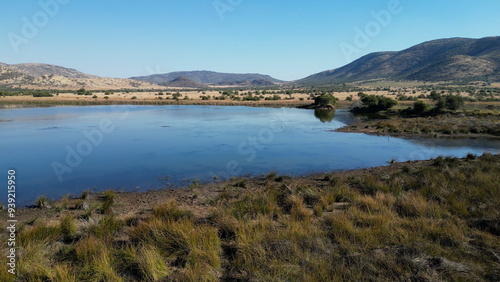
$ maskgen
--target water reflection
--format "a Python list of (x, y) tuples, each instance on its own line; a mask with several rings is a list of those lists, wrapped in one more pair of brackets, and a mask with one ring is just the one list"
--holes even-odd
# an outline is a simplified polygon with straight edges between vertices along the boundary
[(315, 117), (324, 123), (331, 122), (334, 120), (335, 116), (335, 110), (317, 109), (315, 109), (314, 112)]
[[(12, 122), (0, 122), (0, 172), (17, 168), (19, 175), (19, 187), (23, 187), (23, 193), (19, 194), (16, 203), (31, 204), (42, 194), (57, 198), (69, 193), (76, 194), (95, 187), (98, 191), (112, 188), (120, 190), (135, 190), (137, 186), (142, 190), (163, 188), (167, 185), (186, 185), (185, 179), (197, 179), (201, 181), (211, 181), (216, 174), (221, 180), (225, 174), (231, 176), (265, 174), (273, 169), (282, 174), (303, 174), (386, 165), (391, 159), (401, 161), (433, 158), (439, 155), (465, 157), (467, 153), (480, 154), (485, 151), (496, 152), (500, 149), (500, 142), (479, 140), (421, 139), (414, 140), (362, 134), (340, 133), (333, 130), (359, 119), (347, 110), (307, 110), (284, 108), (217, 107), (207, 106), (100, 106), (96, 107), (68, 107), (13, 109), (0, 109), (0, 120), (12, 120)], [(54, 161), (67, 166), (61, 183), (53, 167)], [(106, 134), (97, 132), (103, 121), (111, 121), (114, 130)], [(74, 161), (76, 152), (83, 152), (82, 144), (92, 145), (91, 152), (81, 153), (79, 164), (70, 166)], [(6, 202), (6, 194), (0, 194), (0, 202)], [(158, 180), (168, 176), (168, 184)]]

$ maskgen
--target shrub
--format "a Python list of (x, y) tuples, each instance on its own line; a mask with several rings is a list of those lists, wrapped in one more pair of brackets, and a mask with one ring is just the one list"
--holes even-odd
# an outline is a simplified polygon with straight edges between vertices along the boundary
[(357, 94), (359, 95), (361, 102), (361, 106), (357, 106), (353, 108), (353, 111), (362, 112), (375, 112), (387, 110), (392, 107), (398, 104), (396, 100), (389, 98), (381, 96), (375, 95), (368, 95), (361, 92)]
[(266, 97), (265, 100), (281, 100), (281, 96), (280, 96), (276, 94), (275, 94), (271, 97)]
[(447, 95), (445, 99), (445, 107), (449, 110), (455, 111), (464, 106), (464, 101), (463, 97), (456, 95)]
[(432, 91), (429, 96), (429, 98), (435, 101), (437, 101), (441, 99), (441, 94), (437, 93), (436, 91)]
[(52, 97), (55, 95), (48, 93), (50, 92), (44, 91), (40, 92), (37, 92), (33, 94), (33, 97)]
[(261, 99), (257, 96), (254, 96), (251, 95), (243, 97), (243, 101), (258, 101)]
[(314, 98), (315, 104), (315, 105), (319, 106), (324, 107), (331, 105), (334, 106), (336, 103), (338, 99), (333, 96), (334, 95), (328, 94), (323, 94)]
[(420, 100), (418, 100), (414, 102), (413, 107), (413, 112), (419, 114), (423, 113), (428, 110), (429, 106), (428, 104)]
[(441, 98), (437, 100), (434, 107), (434, 111), (441, 112), (445, 109), (445, 100)]

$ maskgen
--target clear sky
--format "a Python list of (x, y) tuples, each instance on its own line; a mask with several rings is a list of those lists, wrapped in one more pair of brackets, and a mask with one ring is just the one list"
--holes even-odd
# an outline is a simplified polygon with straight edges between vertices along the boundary
[[(463, 0), (355, 0), (350, 1), (316, 0), (152, 0), (136, 1), (114, 0), (34, 0), (30, 1), (3, 1), (0, 5), (0, 61), (10, 64), (32, 62), (55, 64), (102, 76), (125, 77), (189, 70), (211, 70), (220, 72), (261, 73), (285, 80), (298, 79), (317, 72), (342, 66), (363, 55), (377, 51), (391, 51), (401, 50), (422, 42), (439, 38), (460, 37), (477, 38), (500, 35), (500, 0), (467, 1)], [(372, 12), (380, 13), (384, 15), (378, 19)]]

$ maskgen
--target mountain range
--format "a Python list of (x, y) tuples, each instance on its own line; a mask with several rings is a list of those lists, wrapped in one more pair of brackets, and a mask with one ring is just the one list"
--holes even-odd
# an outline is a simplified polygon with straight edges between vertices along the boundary
[(221, 73), (210, 71), (187, 71), (131, 77), (130, 79), (116, 78), (107, 78), (83, 73), (73, 69), (47, 64), (37, 64), (33, 63), (12, 65), (0, 63), (0, 86), (17, 88), (60, 89), (78, 89), (83, 87), (89, 89), (160, 89), (166, 87), (176, 87), (199, 88), (214, 86), (234, 86), (263, 87), (278, 84), (291, 85), (316, 86), (350, 82), (377, 80), (396, 81), (400, 80), (430, 82), (459, 82), (477, 80), (492, 82), (500, 82), (500, 36), (477, 39), (463, 38), (440, 39), (422, 43), (401, 51), (379, 52), (368, 54), (340, 68), (321, 72), (292, 82), (285, 82), (267, 75), (251, 73), (247, 74)]
[(180, 77), (186, 78), (196, 83), (214, 85), (233, 85), (248, 84), (254, 81), (258, 84), (259, 81), (264, 84), (271, 85), (277, 83), (282, 83), (283, 81), (274, 78), (268, 75), (256, 74), (246, 74), (224, 73), (209, 71), (181, 71), (179, 72), (174, 72), (162, 74), (156, 74), (147, 76), (131, 77), (133, 79), (158, 84), (163, 85), (167, 85), (174, 80)]
[(295, 82), (306, 85), (319, 85), (380, 79), (393, 81), (398, 80), (424, 81), (429, 82), (475, 80), (500, 81), (500, 37), (487, 37), (480, 39), (457, 38), (434, 40), (423, 43), (398, 52), (377, 52), (366, 55), (343, 67), (318, 73)]

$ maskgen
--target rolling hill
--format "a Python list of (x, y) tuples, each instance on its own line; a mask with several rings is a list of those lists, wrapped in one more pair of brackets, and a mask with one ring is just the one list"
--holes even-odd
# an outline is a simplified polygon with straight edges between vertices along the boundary
[(229, 85), (239, 82), (258, 81), (267, 81), (271, 83), (280, 83), (284, 81), (279, 80), (267, 75), (257, 74), (243, 74), (225, 73), (221, 73), (209, 71), (182, 71), (180, 72), (174, 72), (163, 74), (156, 74), (147, 76), (131, 77), (131, 79), (153, 83), (158, 84), (163, 84), (168, 83), (179, 77), (184, 77), (195, 82), (203, 84), (220, 85), (224, 84)]
[(11, 88), (51, 89), (70, 90), (74, 90), (82, 88), (93, 90), (120, 89), (148, 89), (161, 88), (161, 86), (145, 82), (128, 79), (99, 77), (94, 75), (86, 74), (73, 69), (47, 64), (37, 64), (33, 63), (25, 64), (17, 64), (11, 65), (0, 62), (0, 87)]
[(445, 81), (483, 80), (500, 82), (500, 37), (487, 37), (480, 39), (456, 38), (429, 41), (398, 52), (383, 52), (371, 53), (343, 67), (315, 74), (294, 82), (303, 85), (318, 85), (369, 80), (379, 79), (390, 80), (414, 80), (432, 82)]
[(159, 84), (161, 85), (169, 87), (189, 88), (201, 88), (205, 85), (202, 84), (189, 79), (183, 76), (180, 76), (167, 83)]

